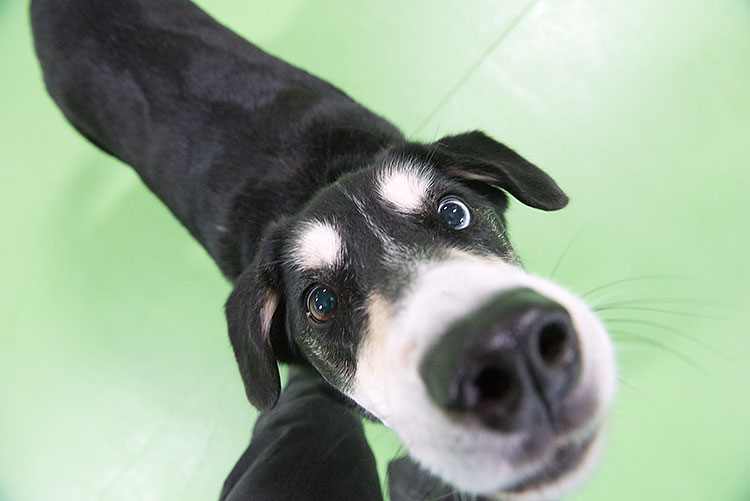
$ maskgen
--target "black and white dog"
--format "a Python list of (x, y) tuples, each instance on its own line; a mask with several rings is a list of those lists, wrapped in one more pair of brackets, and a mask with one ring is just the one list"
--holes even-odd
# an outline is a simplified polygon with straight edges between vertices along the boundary
[(568, 199), (551, 178), (518, 154), (478, 131), (447, 137), (431, 144), (409, 143), (393, 125), (362, 107), (336, 88), (259, 50), (216, 22), (187, 0), (33, 0), (31, 10), (36, 47), (48, 90), (69, 121), (91, 142), (130, 165), (211, 255), (235, 287), (226, 304), (229, 334), (250, 402), (263, 411), (273, 407), (281, 391), (277, 362), (312, 365), (337, 393), (396, 432), (413, 458), (423, 467), (463, 491), (500, 499), (550, 499), (564, 494), (590, 469), (600, 447), (602, 428), (616, 388), (613, 352), (606, 330), (582, 301), (556, 284), (525, 272), (508, 240), (504, 215), (508, 193), (528, 206), (552, 211), (564, 207)]

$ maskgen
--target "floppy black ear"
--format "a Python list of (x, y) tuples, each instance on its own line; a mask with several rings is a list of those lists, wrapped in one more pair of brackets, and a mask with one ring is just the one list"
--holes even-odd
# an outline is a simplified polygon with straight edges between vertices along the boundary
[(445, 168), (453, 175), (466, 181), (486, 183), (503, 189), (528, 206), (548, 211), (562, 209), (568, 202), (568, 198), (551, 177), (508, 147), (498, 142), (478, 130), (467, 133), (444, 137), (436, 143), (437, 151), (446, 163)]
[(281, 387), (276, 355), (274, 351), (274, 341), (285, 335), (285, 317), (281, 293), (279, 262), (276, 258), (274, 237), (267, 237), (262, 240), (251, 264), (239, 276), (235, 282), (234, 288), (225, 305), (225, 310), (229, 335), (249, 402), (260, 410), (268, 410), (274, 406), (279, 396)]

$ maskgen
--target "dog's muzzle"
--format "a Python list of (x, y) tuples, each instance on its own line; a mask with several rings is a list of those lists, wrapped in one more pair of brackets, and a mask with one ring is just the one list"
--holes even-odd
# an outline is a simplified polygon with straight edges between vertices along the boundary
[(497, 259), (459, 256), (445, 261), (426, 263), (413, 273), (414, 280), (395, 304), (389, 306), (375, 297), (370, 306), (371, 330), (359, 350), (358, 367), (351, 397), (397, 433), (408, 451), (421, 467), (461, 490), (498, 499), (530, 500), (557, 499), (580, 481), (597, 460), (605, 420), (615, 392), (615, 366), (612, 346), (603, 324), (579, 298), (549, 280), (529, 274), (520, 267)]
[(581, 357), (578, 339), (569, 314), (560, 304), (527, 288), (516, 288), (497, 294), (476, 311), (454, 322), (425, 355), (420, 368), (420, 374), (435, 405), (442, 409), (501, 432), (519, 432), (547, 424), (554, 428), (563, 402), (579, 380), (581, 373)]

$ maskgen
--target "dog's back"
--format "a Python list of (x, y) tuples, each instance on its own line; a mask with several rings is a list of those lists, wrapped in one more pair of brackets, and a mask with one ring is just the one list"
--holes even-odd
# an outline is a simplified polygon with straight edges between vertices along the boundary
[(31, 11), (35, 42), (48, 90), (67, 118), (83, 135), (105, 151), (133, 166), (144, 181), (211, 254), (228, 278), (237, 276), (254, 252), (246, 243), (256, 241), (264, 225), (279, 214), (295, 212), (314, 192), (346, 171), (366, 164), (385, 144), (401, 137), (396, 128), (370, 112), (331, 85), (260, 50), (210, 18), (190, 2), (168, 0), (150, 6), (148, 0), (129, 1), (103, 0), (32, 0)]

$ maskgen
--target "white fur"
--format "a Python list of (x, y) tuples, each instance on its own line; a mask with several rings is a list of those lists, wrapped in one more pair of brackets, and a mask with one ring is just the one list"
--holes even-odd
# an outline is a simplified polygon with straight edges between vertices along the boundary
[(368, 228), (381, 243), (383, 247), (384, 253), (381, 258), (385, 261), (392, 261), (402, 256), (408, 255), (408, 249), (386, 232), (386, 230), (375, 223), (370, 215), (371, 208), (369, 208), (360, 200), (351, 194), (344, 192), (345, 194), (352, 202)]
[[(518, 267), (495, 258), (480, 258), (454, 251), (450, 260), (423, 265), (417, 272), (411, 289), (393, 310), (383, 313), (362, 344), (358, 356), (358, 368), (350, 396), (396, 432), (411, 455), (425, 467), (462, 490), (483, 494), (496, 493), (540, 469), (556, 450), (551, 446), (548, 456), (527, 464), (515, 464), (512, 459), (519, 457), (524, 437), (521, 433), (505, 434), (455, 422), (433, 404), (420, 377), (418, 368), (425, 353), (454, 320), (469, 313), (500, 291), (520, 287), (527, 287), (558, 302), (568, 310), (579, 336), (583, 364), (581, 380), (576, 392), (594, 391), (598, 401), (598, 409), (585, 432), (589, 432), (602, 421), (613, 400), (615, 385), (613, 349), (603, 326), (580, 299), (547, 280), (531, 275)], [(534, 493), (513, 495), (511, 499), (550, 499), (559, 495), (577, 474), (561, 480), (559, 486), (550, 485)], [(562, 437), (559, 445), (570, 443), (577, 437)], [(589, 456), (583, 463), (593, 463)]]
[(432, 180), (428, 173), (414, 164), (406, 163), (395, 163), (385, 167), (378, 175), (376, 191), (379, 197), (388, 205), (402, 213), (415, 213), (421, 210), (428, 196)]
[(293, 260), (296, 266), (305, 269), (328, 268), (341, 265), (344, 257), (344, 246), (340, 235), (332, 223), (320, 221), (306, 222), (299, 231), (293, 253)]

